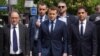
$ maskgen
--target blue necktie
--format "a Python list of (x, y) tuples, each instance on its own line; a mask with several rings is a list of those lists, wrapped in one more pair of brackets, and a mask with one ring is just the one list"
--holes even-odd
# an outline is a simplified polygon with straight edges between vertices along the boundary
[(53, 31), (53, 21), (51, 21), (51, 34)]
[(15, 53), (18, 49), (17, 38), (15, 27), (13, 29), (13, 50)]
[(40, 23), (42, 23), (42, 20), (43, 16), (40, 16)]
[(81, 22), (81, 33), (80, 33), (82, 37), (83, 35), (83, 22)]

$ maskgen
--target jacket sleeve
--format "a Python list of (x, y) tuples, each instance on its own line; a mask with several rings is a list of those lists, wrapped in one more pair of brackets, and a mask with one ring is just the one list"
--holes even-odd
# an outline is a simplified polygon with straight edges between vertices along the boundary
[(64, 53), (67, 53), (67, 33), (66, 24), (64, 24), (63, 27), (63, 39), (64, 43), (63, 41), (64, 49)]
[(42, 46), (41, 42), (42, 38), (42, 23), (39, 29), (38, 41), (38, 53), (41, 53), (42, 48), (41, 44)]
[(97, 34), (96, 30), (96, 26), (94, 24), (93, 31), (93, 35), (92, 33), (93, 37), (92, 41), (93, 40), (92, 42), (93, 44), (93, 55), (96, 55), (97, 53), (97, 36), (96, 32)]

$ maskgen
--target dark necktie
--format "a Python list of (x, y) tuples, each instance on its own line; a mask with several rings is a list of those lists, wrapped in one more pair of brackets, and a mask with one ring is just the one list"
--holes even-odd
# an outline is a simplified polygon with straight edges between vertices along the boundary
[(15, 53), (18, 49), (17, 38), (15, 27), (13, 29), (13, 50)]
[(40, 23), (42, 23), (42, 20), (43, 16), (40, 16)]
[(51, 34), (53, 31), (53, 26), (54, 28), (53, 23), (55, 22), (51, 21)]
[(81, 22), (81, 33), (80, 33), (82, 37), (83, 35), (83, 22)]

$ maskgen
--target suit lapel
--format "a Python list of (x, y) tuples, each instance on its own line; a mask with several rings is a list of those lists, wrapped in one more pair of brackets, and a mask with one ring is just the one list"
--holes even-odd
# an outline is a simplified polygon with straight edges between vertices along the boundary
[(10, 39), (10, 25), (8, 25), (7, 29), (8, 41), (9, 39), (9, 44), (11, 44)]
[(25, 38), (22, 38), (23, 32), (24, 34), (22, 26), (19, 24), (19, 37), (20, 45), (22, 44), (22, 40)]
[(79, 35), (80, 37), (79, 26), (79, 22), (77, 22), (77, 23), (73, 25), (73, 29), (74, 33), (78, 38), (79, 39), (80, 38)]
[(54, 33), (56, 31), (59, 25), (59, 21), (57, 19), (56, 21), (54, 29)]
[(45, 20), (44, 21), (48, 19), (47, 15), (45, 15)]
[(33, 19), (32, 24), (33, 22), (34, 26), (37, 21), (38, 20), (38, 16), (35, 16)]
[(90, 26), (87, 20), (86, 25), (85, 31), (84, 35), (85, 35), (89, 32)]
[(70, 20), (69, 16), (70, 15), (66, 16), (66, 21), (68, 26), (70, 24)]
[(45, 23), (46, 24), (46, 28), (48, 35), (49, 33), (49, 21), (48, 19)]

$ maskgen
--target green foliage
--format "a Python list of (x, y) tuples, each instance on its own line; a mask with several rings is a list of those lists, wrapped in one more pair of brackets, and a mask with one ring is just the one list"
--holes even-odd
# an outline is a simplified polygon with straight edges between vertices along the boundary
[(5, 5), (6, 4), (6, 0), (0, 0), (0, 5)]
[[(76, 14), (76, 11), (79, 6), (85, 6), (88, 10), (89, 15), (90, 14), (94, 13), (94, 9), (97, 4), (100, 4), (99, 0), (64, 0), (66, 3), (68, 7), (68, 12), (72, 14)], [(25, 0), (18, 0), (18, 4), (13, 6), (16, 10), (17, 9), (22, 13), (27, 12), (25, 11), (26, 9), (24, 6)], [(41, 1), (45, 2), (48, 6), (52, 6), (53, 5), (57, 6), (57, 3), (62, 0), (34, 0), (35, 5), (36, 4), (40, 2)], [(6, 2), (6, 0), (0, 0), (0, 5), (7, 5)], [(0, 11), (1, 14), (3, 12), (1, 11)], [(5, 12), (4, 10), (3, 13)]]
[(18, 0), (18, 1), (17, 5), (14, 5), (13, 8), (18, 10), (20, 13), (24, 13), (25, 11), (25, 7), (24, 6), (25, 0)]

